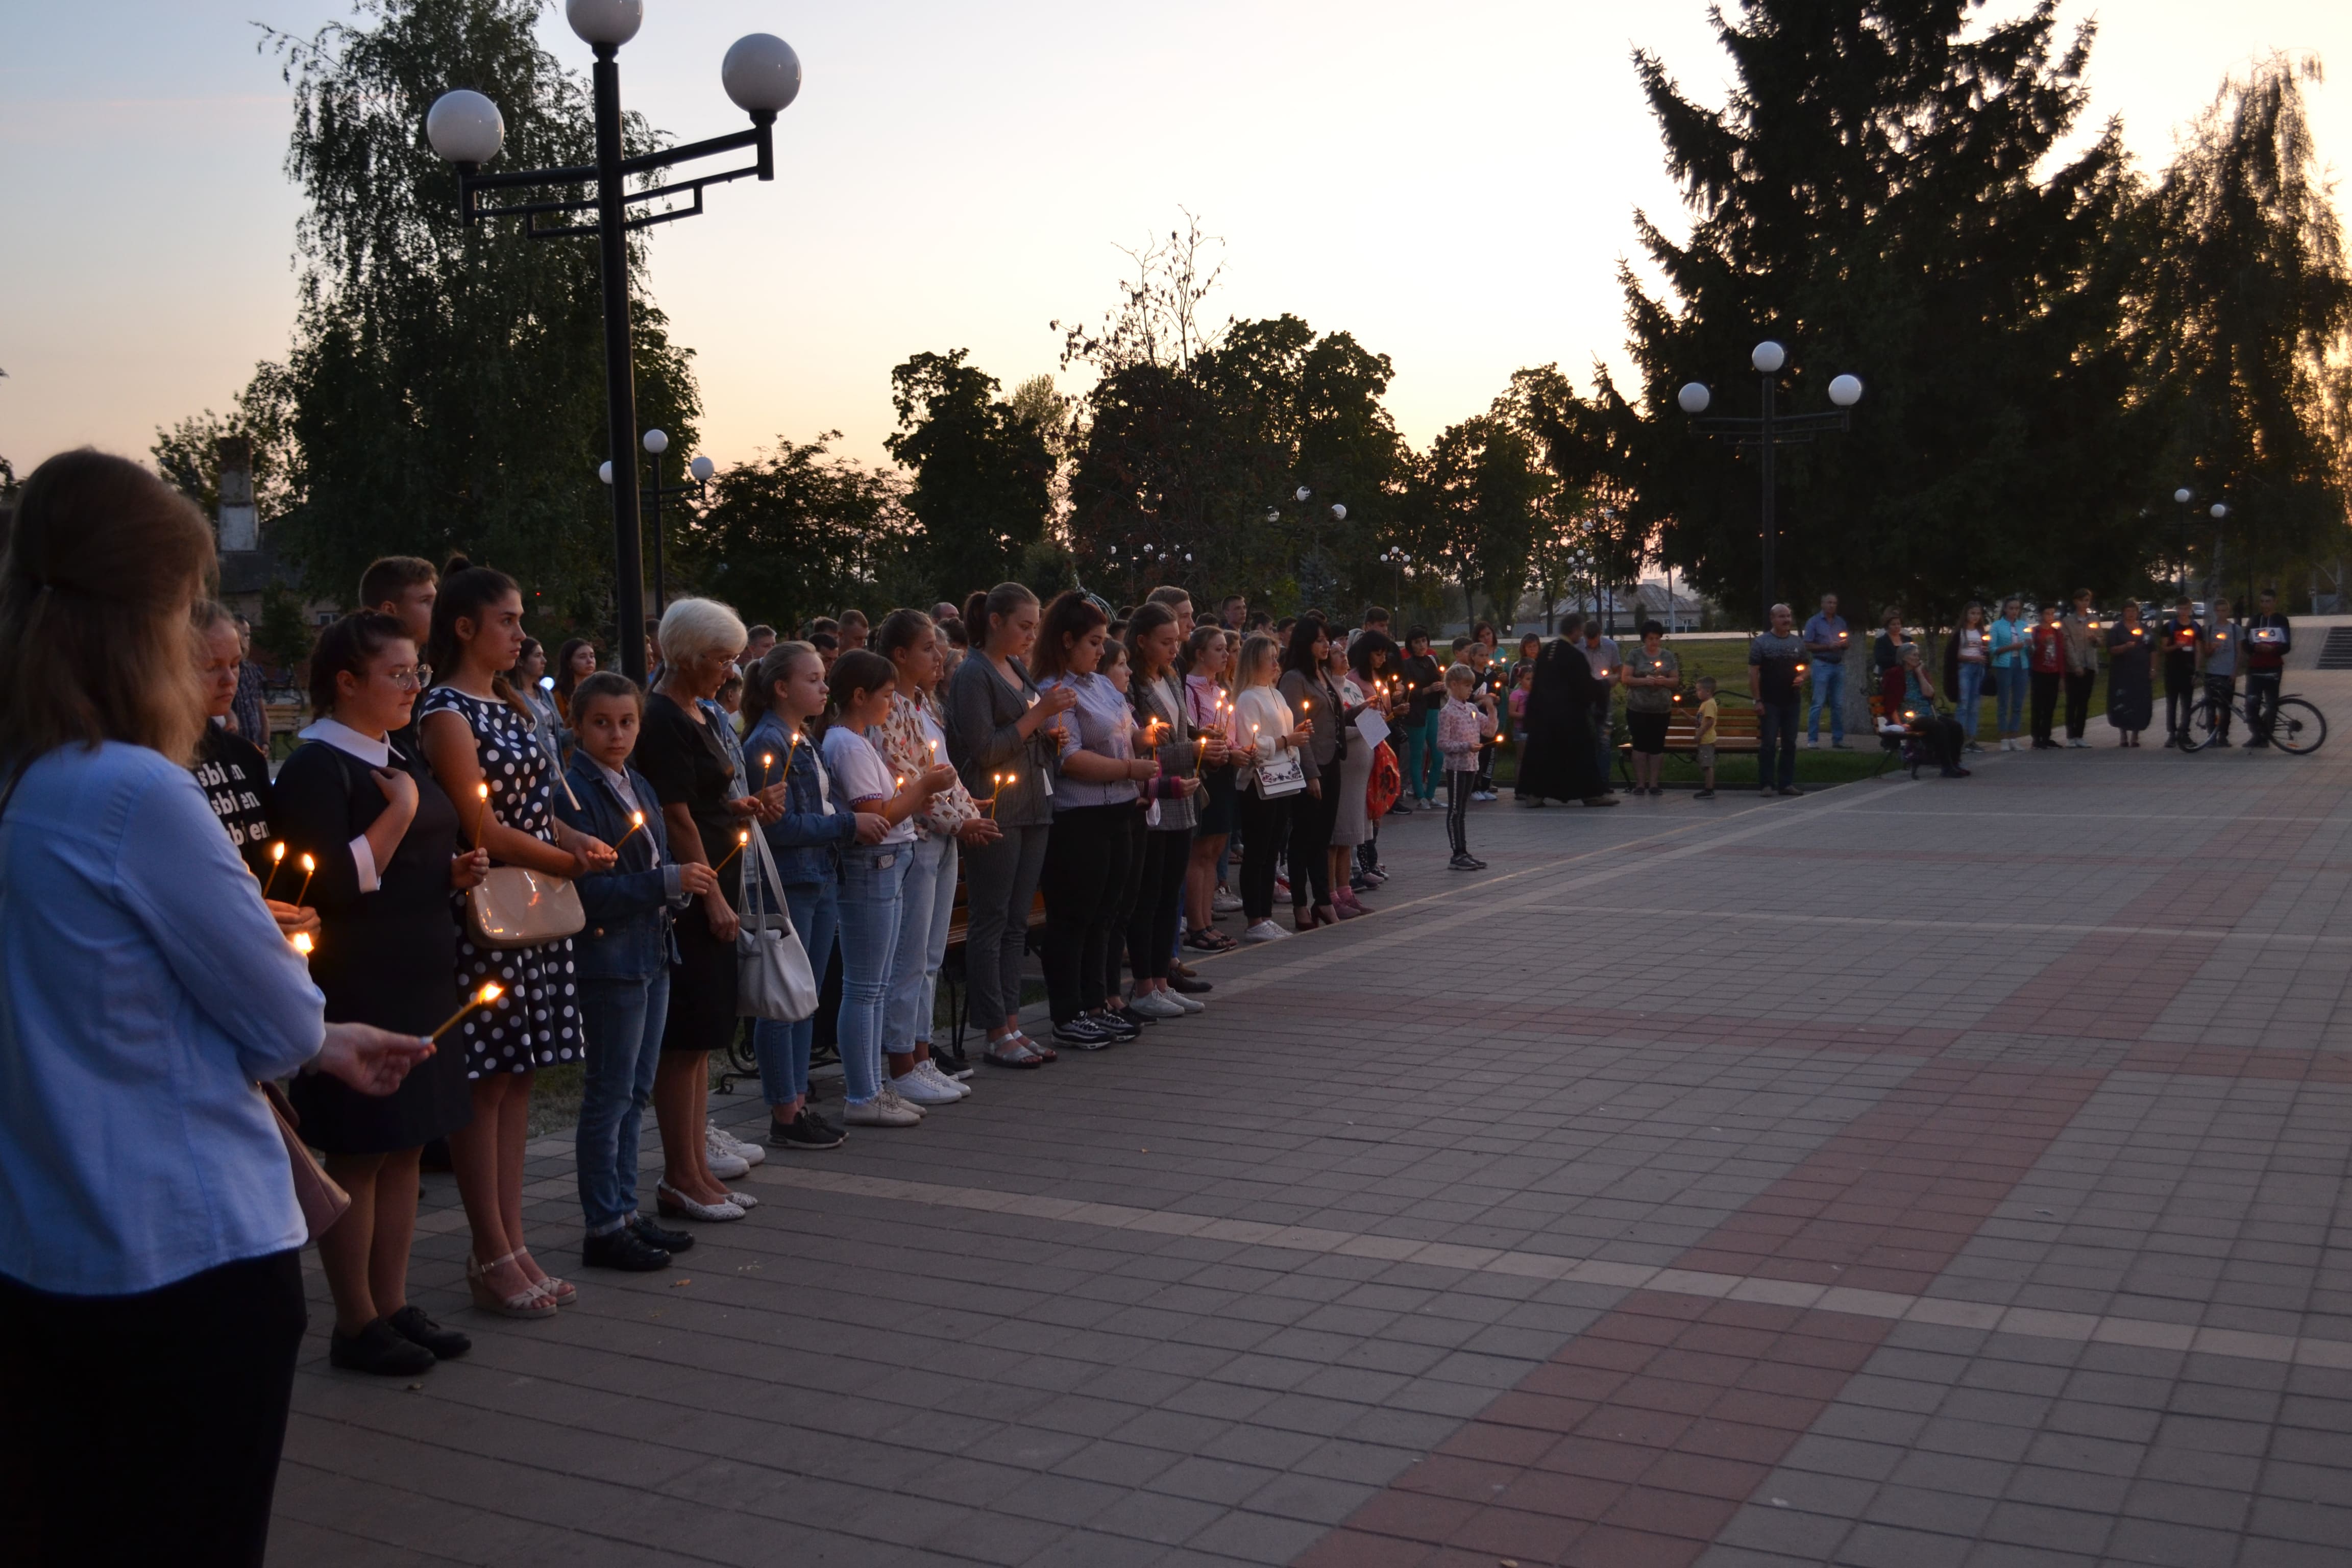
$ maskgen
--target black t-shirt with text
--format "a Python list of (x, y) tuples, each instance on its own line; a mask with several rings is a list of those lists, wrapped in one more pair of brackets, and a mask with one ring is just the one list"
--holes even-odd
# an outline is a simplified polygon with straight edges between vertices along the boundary
[(271, 787), (267, 758), (256, 745), (214, 722), (208, 722), (190, 768), (214, 813), (249, 867), (259, 877), (267, 877), (270, 871), (269, 853)]

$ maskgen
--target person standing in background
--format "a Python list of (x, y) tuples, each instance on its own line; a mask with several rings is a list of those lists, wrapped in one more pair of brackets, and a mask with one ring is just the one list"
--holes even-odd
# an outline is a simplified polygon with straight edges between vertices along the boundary
[(2013, 596), (2003, 601), (2001, 616), (1993, 622), (1991, 632), (1991, 672), (1997, 689), (1996, 726), (2002, 751), (2023, 749), (2026, 705), (2030, 684), (2027, 645), (2032, 626), (2022, 616), (2021, 602)]
[(2109, 659), (2107, 720), (2119, 733), (2119, 746), (2138, 748), (2141, 735), (2153, 721), (2153, 667), (2157, 643), (2142, 621), (2140, 607), (2136, 600), (2126, 600), (2119, 619), (2107, 630), (2105, 639)]
[(1649, 619), (1640, 626), (1641, 644), (1625, 660), (1623, 676), (1634, 795), (1662, 795), (1662, 763), (1676, 692), (1682, 680), (1678, 654), (1663, 647), (1664, 625)]
[(2245, 637), (2246, 710), (2252, 733), (2245, 743), (2249, 748), (2266, 746), (2276, 714), (2285, 658), (2292, 650), (2292, 630), (2288, 618), (2277, 611), (2275, 590), (2265, 586), (2258, 595), (2258, 613), (2247, 622)]
[(1443, 766), (1434, 743), (1435, 711), (1444, 700), (1443, 670), (1431, 650), (1427, 628), (1417, 625), (1408, 627), (1401, 669), (1403, 693), (1407, 699), (1403, 729), (1405, 742), (1403, 795), (1392, 809), (1392, 815), (1408, 815), (1415, 809), (1434, 809), (1434, 791)]
[(1981, 751), (1976, 737), (1980, 724), (1980, 697), (1990, 671), (1990, 631), (1983, 605), (1972, 601), (1963, 610), (1960, 625), (1948, 640), (1945, 662), (1945, 689), (1954, 704), (1953, 717), (1964, 737), (1964, 751)]
[(2067, 747), (2086, 748), (2089, 744), (2085, 735), (2091, 697), (2099, 669), (2099, 626), (2095, 620), (2089, 589), (2076, 591), (2070, 612), (2060, 622), (2066, 647), (2065, 692)]
[(2032, 718), (2032, 750), (2056, 749), (2053, 728), (2058, 698), (2067, 668), (2066, 635), (2055, 605), (2044, 604), (2041, 608), (2039, 624), (2029, 632)]
[(242, 614), (234, 616), (239, 655), (236, 689), (228, 718), (236, 732), (267, 755), (270, 748), (265, 683), (262, 674), (253, 659), (251, 625)]
[(1803, 793), (1794, 783), (1799, 673), (1806, 646), (1795, 631), (1792, 612), (1786, 604), (1776, 604), (1770, 608), (1771, 628), (1751, 639), (1748, 651), (1749, 688), (1759, 720), (1758, 765), (1760, 795), (1795, 796)]
[(1621, 651), (1613, 637), (1604, 635), (1601, 620), (1596, 616), (1586, 620), (1580, 646), (1594, 679), (1593, 720), (1596, 764), (1604, 782), (1611, 775), (1613, 754), (1612, 711), (1617, 684), (1622, 675)]
[(2204, 640), (2204, 687), (2214, 710), (2218, 730), (2215, 739), (2225, 747), (2229, 743), (2231, 706), (2238, 671), (2243, 654), (2243, 628), (2232, 619), (2231, 600), (2218, 599), (2213, 603), (2210, 624)]
[(1850, 643), (1850, 627), (1838, 613), (1839, 600), (1835, 594), (1825, 594), (1821, 596), (1819, 612), (1804, 625), (1803, 637), (1811, 667), (1811, 696), (1809, 709), (1807, 746), (1818, 746), (1822, 717), (1825, 705), (1830, 714), (1832, 749), (1846, 749), (1843, 723), (1844, 658)]
[(2167, 747), (2181, 747), (2189, 742), (2189, 719), (2197, 693), (2197, 672), (2204, 640), (2203, 629), (2196, 620), (2193, 602), (2184, 595), (2176, 601), (2173, 616), (2160, 627), (2168, 735)]

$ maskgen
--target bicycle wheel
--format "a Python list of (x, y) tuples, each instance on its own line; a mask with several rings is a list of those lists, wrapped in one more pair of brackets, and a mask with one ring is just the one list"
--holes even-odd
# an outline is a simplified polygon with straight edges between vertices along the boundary
[(2191, 752), (2201, 751), (2223, 744), (2231, 710), (2227, 703), (2219, 703), (2210, 695), (2199, 697), (2192, 708), (2183, 742), (2183, 749)]
[(2277, 701), (2270, 739), (2273, 744), (2293, 754), (2309, 754), (2324, 743), (2326, 734), (2326, 722), (2323, 714), (2308, 701), (2295, 697), (2284, 697)]

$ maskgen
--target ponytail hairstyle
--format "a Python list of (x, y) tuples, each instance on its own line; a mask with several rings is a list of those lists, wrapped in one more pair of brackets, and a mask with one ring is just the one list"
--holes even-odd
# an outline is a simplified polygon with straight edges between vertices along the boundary
[(849, 649), (838, 655), (828, 678), (829, 716), (837, 721), (850, 701), (895, 685), (896, 670), (886, 658), (869, 649)]
[(987, 591), (973, 593), (965, 602), (961, 616), (973, 647), (984, 647), (999, 618), (1009, 617), (1024, 605), (1036, 605), (1038, 601), (1034, 592), (1021, 583), (1004, 582)]
[(1108, 626), (1108, 618), (1102, 608), (1076, 590), (1064, 590), (1045, 608), (1032, 665), (1035, 673), (1045, 677), (1061, 674), (1068, 668), (1066, 643), (1081, 638), (1096, 628)]
[(408, 633), (400, 619), (376, 611), (363, 609), (340, 618), (320, 631), (309, 662), (310, 699), (314, 714), (331, 715), (340, 695), (336, 677), (344, 672), (363, 679), (367, 665), (393, 640), (408, 641)]
[(935, 624), (929, 616), (919, 610), (901, 607), (890, 611), (871, 632), (872, 649), (887, 658), (902, 650), (914, 647), (934, 632)]
[[(467, 556), (454, 555), (445, 565), (433, 609), (430, 630), (423, 658), (440, 676), (453, 675), (459, 667), (462, 649), (455, 629), (457, 619), (474, 620), (478, 629), (483, 611), (520, 590), (515, 580), (498, 569), (474, 565)], [(492, 690), (498, 698), (529, 720), (532, 717), (501, 671), (492, 673)]]
[[(1149, 601), (1138, 607), (1128, 622), (1124, 641), (1137, 679), (1149, 679), (1140, 649), (1141, 639), (1162, 626), (1176, 625), (1178, 618), (1175, 611), (1166, 601)], [(1176, 657), (1171, 662), (1171, 669), (1181, 665), (1185, 655), (1181, 644)]]
[(789, 676), (794, 667), (803, 660), (817, 661), (820, 656), (815, 647), (805, 641), (780, 640), (746, 672), (741, 710), (746, 732), (760, 722), (773, 707), (775, 685)]

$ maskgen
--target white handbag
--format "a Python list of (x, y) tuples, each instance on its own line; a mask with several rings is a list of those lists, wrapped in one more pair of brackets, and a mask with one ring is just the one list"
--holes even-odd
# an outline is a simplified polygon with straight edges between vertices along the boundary
[(1256, 786), (1262, 798), (1280, 798), (1303, 792), (1306, 786), (1300, 751), (1294, 745), (1276, 748), (1270, 759), (1256, 763)]
[(739, 1016), (791, 1023), (812, 1017), (820, 1005), (820, 985), (805, 949), (793, 925), (778, 872), (763, 833), (754, 826), (748, 838), (753, 853), (744, 856), (740, 874), (740, 927), (736, 942), (739, 965), (736, 1008)]

